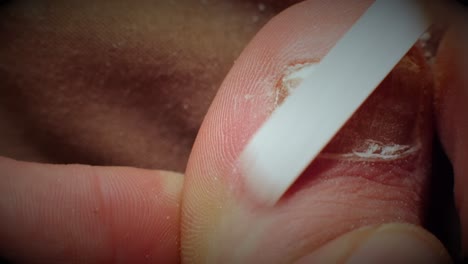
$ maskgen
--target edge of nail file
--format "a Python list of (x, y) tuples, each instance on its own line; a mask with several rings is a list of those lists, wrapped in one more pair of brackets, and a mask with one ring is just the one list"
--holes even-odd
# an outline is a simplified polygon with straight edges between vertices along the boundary
[(239, 158), (239, 166), (244, 175), (247, 186), (261, 202), (267, 205), (274, 205), (340, 129), (415, 43), (430, 25), (430, 19), (420, 0), (377, 0), (336, 44), (321, 61), (316, 68), (272, 114), (249, 141)]

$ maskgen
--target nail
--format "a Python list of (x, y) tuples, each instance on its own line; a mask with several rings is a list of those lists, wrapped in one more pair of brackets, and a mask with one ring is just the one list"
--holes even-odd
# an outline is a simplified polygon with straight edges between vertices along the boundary
[(355, 250), (350, 256), (345, 263), (351, 264), (364, 263), (424, 263), (428, 264), (433, 263), (452, 263), (445, 250), (435, 238), (420, 228), (407, 225), (387, 225), (377, 229), (359, 246)]
[(395, 223), (378, 226), (370, 226), (357, 229), (341, 236), (302, 258), (297, 261), (298, 264), (319, 263), (344, 263), (348, 264), (363, 263), (368, 264), (377, 263), (381, 264), (392, 263), (406, 263), (417, 264), (422, 263), (426, 264), (435, 263), (452, 263), (450, 257), (442, 244), (431, 234), (420, 227), (408, 224)]

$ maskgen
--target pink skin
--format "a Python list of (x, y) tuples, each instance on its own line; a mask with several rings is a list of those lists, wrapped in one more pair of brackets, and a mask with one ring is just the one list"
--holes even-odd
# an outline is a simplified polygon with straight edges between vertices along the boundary
[[(331, 4), (315, 1), (307, 1), (292, 7), (272, 20), (249, 45), (238, 60), (223, 84), (201, 128), (187, 169), (182, 216), (182, 237), (183, 261), (265, 263), (269, 262), (290, 263), (340, 235), (362, 226), (388, 222), (422, 223), (423, 202), (427, 184), (431, 135), (431, 110), (430, 103), (432, 86), (430, 70), (422, 58), (421, 50), (416, 46), (411, 52), (382, 84), (372, 98), (312, 165), (283, 200), (273, 208), (263, 208), (256, 203), (255, 194), (244, 188), (242, 173), (236, 169), (236, 159), (249, 138), (275, 107), (274, 102), (275, 87), (286, 66), (298, 61), (318, 61), (369, 5), (373, 1), (335, 1)], [(354, 147), (362, 145), (366, 139), (376, 140), (389, 144), (419, 146), (418, 150), (393, 160), (365, 159), (342, 155), (352, 153)]]
[[(187, 262), (240, 263), (290, 262), (294, 260), (308, 261), (306, 256), (338, 236), (362, 226), (395, 221), (421, 225), (427, 179), (431, 134), (430, 87), (429, 70), (421, 59), (419, 47), (414, 47), (408, 57), (420, 67), (415, 73), (404, 60), (340, 134), (310, 167), (275, 208), (258, 207), (253, 196), (244, 189), (242, 175), (233, 169), (238, 155), (248, 139), (274, 109), (274, 90), (284, 71), (284, 66), (299, 62), (318, 61), (372, 1), (339, 1), (307, 1), (281, 14), (262, 30), (244, 52), (225, 81), (205, 120), (190, 158), (185, 185), (182, 193), (182, 176), (164, 172), (127, 168), (41, 165), (0, 159), (0, 192), (5, 199), (0, 199), (0, 247), (2, 255), (21, 263), (112, 263), (121, 261), (125, 263), (178, 263), (181, 259)], [(462, 220), (466, 224), (467, 214), (463, 188), (466, 184), (467, 130), (464, 121), (466, 111), (466, 78), (459, 63), (466, 61), (461, 48), (457, 48), (457, 34), (446, 37), (440, 50), (437, 77), (440, 96), (436, 109), (439, 133), (456, 168), (458, 201)], [(417, 150), (391, 160), (369, 159), (348, 155), (370, 138), (382, 142), (421, 147)]]
[(177, 263), (179, 259), (179, 208), (182, 177), (174, 173), (151, 171), (133, 168), (99, 167), (76, 165), (66, 166), (48, 165), (20, 162), (2, 158), (0, 162), (1, 179), (0, 190), (2, 197), (0, 201), (0, 245), (2, 256), (22, 263)]

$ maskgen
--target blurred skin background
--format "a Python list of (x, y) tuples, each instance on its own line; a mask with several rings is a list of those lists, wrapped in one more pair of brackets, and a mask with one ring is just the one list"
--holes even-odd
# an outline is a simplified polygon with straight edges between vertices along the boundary
[[(58, 1), (0, 0), (0, 155), (24, 161), (65, 164), (72, 163), (99, 165), (113, 165), (184, 172), (198, 130), (221, 83), (248, 42), (275, 15), (299, 1), (295, 0), (276, 1), (272, 0), (254, 1), (245, 0), (143, 1)], [(433, 177), (438, 188), (433, 190), (428, 226), (446, 245), (454, 256), (458, 254), (457, 222), (452, 200), (451, 166), (436, 140), (434, 169), (434, 175), (448, 175), (444, 177)], [(430, 53), (435, 51), (444, 29), (436, 28), (426, 47)]]
[(175, 1), (3, 1), (0, 11), (0, 34), (2, 41), (0, 48), (1, 68), (0, 111), (0, 154), (22, 160), (61, 163), (82, 163), (98, 165), (125, 165), (183, 172), (194, 140), (203, 118), (223, 79), (246, 44), (263, 25), (274, 15), (297, 1), (235, 1), (225, 0)]

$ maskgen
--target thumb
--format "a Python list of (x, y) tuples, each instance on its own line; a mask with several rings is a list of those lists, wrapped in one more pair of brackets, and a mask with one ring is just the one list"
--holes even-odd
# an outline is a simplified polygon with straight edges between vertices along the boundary
[(386, 224), (378, 226), (361, 228), (344, 235), (332, 241), (316, 251), (312, 254), (302, 259), (297, 263), (385, 263), (451, 263), (451, 260), (442, 244), (432, 234), (421, 228), (413, 225), (405, 224)]
[[(242, 53), (222, 85), (205, 118), (192, 151), (185, 176), (181, 213), (181, 258), (184, 263), (294, 263), (346, 233), (364, 227), (396, 222), (424, 225), (424, 211), (429, 181), (431, 144), (431, 109), (432, 75), (420, 48), (416, 45), (382, 83), (379, 87), (275, 206), (263, 207), (257, 201), (255, 188), (246, 188), (247, 177), (236, 166), (238, 156), (253, 133), (276, 107), (315, 65), (344, 32), (353, 24), (373, 1), (358, 1), (335, 0), (331, 1), (305, 1), (288, 9), (271, 20), (255, 37)], [(304, 263), (334, 263), (325, 261), (309, 261)], [(309, 113), (328, 117), (328, 113)], [(377, 244), (369, 240), (369, 245)], [(373, 263), (364, 261), (357, 263)]]

